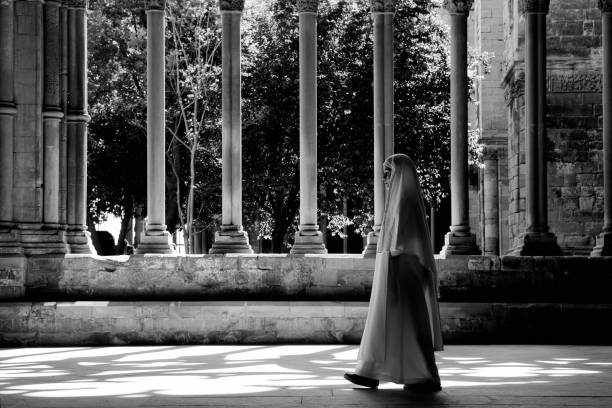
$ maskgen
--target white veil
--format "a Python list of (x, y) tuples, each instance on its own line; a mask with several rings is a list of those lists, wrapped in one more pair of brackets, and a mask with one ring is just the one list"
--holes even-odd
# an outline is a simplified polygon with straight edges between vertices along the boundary
[(430, 239), (430, 235), (425, 216), (425, 209), (415, 164), (409, 157), (403, 154), (394, 154), (386, 159), (383, 166), (391, 172), (385, 203), (385, 208), (380, 236), (377, 249), (378, 252), (387, 252), (392, 256), (403, 254), (416, 255), (424, 267), (428, 270), (431, 288), (426, 295), (427, 305), (431, 324), (435, 351), (443, 348), (439, 310), (437, 299), (437, 271)]

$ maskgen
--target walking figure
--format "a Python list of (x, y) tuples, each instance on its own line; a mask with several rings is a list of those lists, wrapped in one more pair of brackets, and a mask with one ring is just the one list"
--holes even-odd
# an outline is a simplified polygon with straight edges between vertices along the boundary
[(344, 377), (353, 383), (372, 388), (377, 388), (380, 380), (403, 384), (405, 390), (426, 391), (439, 391), (441, 387), (434, 352), (443, 349), (436, 284), (437, 275), (416, 167), (411, 159), (403, 154), (396, 154), (387, 158), (383, 165), (383, 179), (386, 189), (385, 209), (378, 244), (373, 282), (367, 318), (359, 350), (355, 374), (346, 373)]

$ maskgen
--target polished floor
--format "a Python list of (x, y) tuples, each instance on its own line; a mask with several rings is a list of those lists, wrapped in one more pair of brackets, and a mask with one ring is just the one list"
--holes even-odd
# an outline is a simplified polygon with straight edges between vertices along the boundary
[(525, 346), (519, 345), (497, 346), (449, 346), (437, 356), (444, 391), (433, 394), (419, 394), (405, 391), (397, 384), (382, 384), (378, 390), (362, 389), (346, 382), (341, 375), (354, 367), (358, 347), (345, 345), (281, 345), (277, 346), (182, 346), (0, 349), (0, 408), (53, 407), (267, 407), (483, 407), (612, 407), (612, 347), (570, 346)]

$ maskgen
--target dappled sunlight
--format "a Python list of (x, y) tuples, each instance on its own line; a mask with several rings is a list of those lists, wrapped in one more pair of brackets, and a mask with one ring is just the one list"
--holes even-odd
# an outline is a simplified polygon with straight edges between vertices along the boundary
[[(348, 391), (358, 388), (344, 379), (342, 373), (354, 370), (358, 350), (357, 346), (337, 345), (221, 346), (114, 347), (98, 348), (7, 349), (0, 351), (0, 394), (4, 398), (17, 397), (47, 398), (110, 397), (134, 399), (155, 397), (257, 395), (269, 393), (324, 389)], [(505, 351), (504, 346), (489, 348), (448, 346), (446, 351), (436, 354), (444, 392), (452, 393), (452, 388), (550, 386), (569, 378), (573, 381), (592, 381), (612, 369), (612, 359), (593, 359), (559, 355), (558, 350), (537, 349), (528, 358), (520, 347)], [(401, 384), (382, 383), (379, 390), (401, 390)]]

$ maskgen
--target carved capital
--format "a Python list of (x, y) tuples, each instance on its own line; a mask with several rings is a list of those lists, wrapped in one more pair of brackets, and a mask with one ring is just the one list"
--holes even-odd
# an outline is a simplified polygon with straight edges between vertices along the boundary
[(297, 9), (298, 13), (303, 12), (307, 12), (316, 13), (318, 10), (318, 0), (297, 0)]
[(88, 5), (88, 0), (65, 0), (64, 2), (66, 6), (70, 8), (83, 9), (87, 9)]
[(546, 14), (549, 12), (549, 8), (550, 0), (519, 0), (519, 9), (522, 14), (529, 13), (542, 13)]
[(7, 6), (14, 0), (0, 0), (0, 6)]
[(221, 11), (242, 11), (244, 6), (244, 0), (220, 0), (219, 2), (219, 6)]
[(159, 10), (163, 11), (165, 10), (166, 0), (145, 0), (145, 6), (146, 10)]
[(608, 12), (612, 12), (612, 0), (598, 0), (598, 5), (600, 9), (603, 13)]
[(371, 12), (374, 13), (394, 13), (395, 11), (395, 0), (371, 0)]
[(451, 14), (468, 14), (471, 9), (473, 4), (473, 0), (445, 0), (443, 5), (446, 10)]

